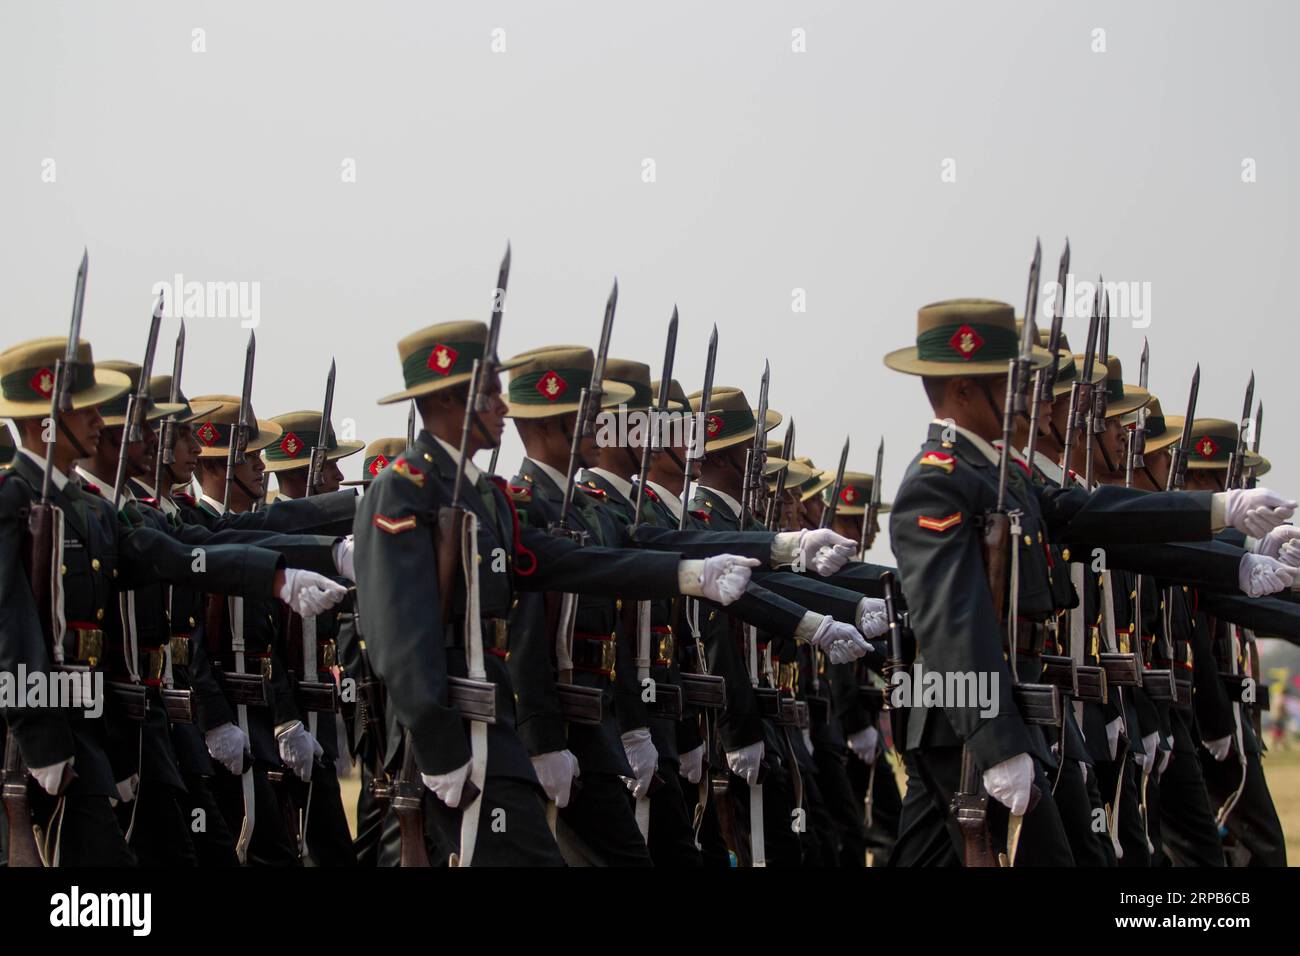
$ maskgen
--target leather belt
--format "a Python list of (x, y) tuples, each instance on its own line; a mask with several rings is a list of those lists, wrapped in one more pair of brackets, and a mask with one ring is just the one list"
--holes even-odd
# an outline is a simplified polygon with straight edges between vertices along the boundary
[(615, 672), (616, 654), (616, 639), (614, 634), (606, 635), (589, 634), (575, 632), (572, 652), (573, 670), (593, 673), (612, 678)]
[(1046, 624), (1038, 622), (1032, 622), (1022, 619), (1017, 622), (1017, 653), (1022, 655), (1041, 656), (1046, 641), (1049, 636), (1049, 630)]
[[(80, 664), (95, 667), (103, 657), (104, 632), (101, 628), (83, 622), (68, 622), (64, 641), (71, 639), (71, 655), (65, 654), (65, 663)], [(64, 644), (66, 650), (69, 644)]]

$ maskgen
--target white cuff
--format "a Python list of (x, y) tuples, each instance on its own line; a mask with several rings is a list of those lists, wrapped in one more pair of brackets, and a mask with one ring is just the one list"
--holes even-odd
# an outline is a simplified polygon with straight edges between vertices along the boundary
[(799, 552), (799, 542), (803, 532), (792, 531), (776, 533), (771, 548), (771, 567), (776, 568), (793, 565), (796, 557)]
[(678, 589), (681, 595), (696, 597), (703, 597), (702, 576), (704, 565), (704, 559), (685, 559), (680, 561), (677, 569)]
[(1211, 533), (1216, 533), (1226, 528), (1226, 506), (1227, 492), (1212, 493), (1211, 502)]
[(826, 616), (814, 611), (807, 611), (795, 629), (794, 636), (797, 640), (811, 643)]

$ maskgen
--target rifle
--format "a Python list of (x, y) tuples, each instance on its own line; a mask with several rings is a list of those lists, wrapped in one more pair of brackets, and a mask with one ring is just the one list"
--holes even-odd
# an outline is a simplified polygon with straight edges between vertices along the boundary
[(707, 444), (707, 424), (711, 403), (718, 342), (717, 328), (715, 323), (708, 342), (704, 383), (700, 395), (700, 408), (690, 419), (689, 423), (683, 485), (678, 530), (685, 530), (690, 500), (690, 487), (693, 480), (698, 480)]
[[(60, 658), (54, 652), (56, 642), (61, 640), (51, 583), (56, 534), (60, 534), (52, 497), (53, 463), (60, 412), (72, 410), (71, 387), (78, 351), (88, 269), (88, 251), (84, 251), (77, 273), (69, 335), (64, 358), (55, 364), (49, 420), (46, 427), (46, 451), (40, 500), (29, 507), (24, 562), (45, 645), (49, 649), (52, 663)], [(28, 771), (16, 736), (10, 731), (7, 736), (1, 791), (7, 822), (7, 862), (10, 867), (40, 867), (46, 864), (38, 848), (28, 800)], [(73, 769), (65, 774), (65, 785), (76, 777)]]
[(144, 357), (136, 390), (128, 396), (125, 413), (123, 430), (112, 492), (111, 502), (115, 511), (120, 501), (121, 492), (125, 481), (129, 445), (143, 441), (143, 425), (146, 411), (150, 403), (150, 380), (164, 306), (164, 295), (160, 292), (152, 314), (150, 328)]
[[(1006, 499), (1015, 417), (1017, 413), (1028, 414), (1031, 403), (1028, 394), (1036, 331), (1035, 321), (1041, 263), (1041, 244), (1037, 243), (1031, 265), (1020, 346), (1017, 356), (1009, 361), (1003, 413), (1003, 438), (999, 454), (997, 488), (994, 508), (984, 514), (982, 545), (995, 620), (1001, 625), (1009, 575), (1014, 597), (1018, 592), (1020, 511), (1008, 512)], [(951, 809), (963, 835), (963, 856), (966, 867), (996, 866), (987, 825), (987, 795), (983, 792), (978, 768), (967, 745), (962, 748), (960, 787), (952, 798)], [(1006, 609), (1009, 637), (1008, 660), (1017, 706), (1026, 723), (1061, 726), (1060, 704), (1055, 687), (1049, 684), (1022, 684), (1018, 678), (1016, 660), (1018, 641), (1018, 607)], [(1018, 832), (1018, 820), (1013, 816), (1008, 828), (1008, 856), (1014, 859), (1014, 847)]]
[(1185, 486), (1187, 465), (1190, 448), (1191, 436), (1199, 390), (1200, 368), (1197, 362), (1191, 382), (1186, 414), (1179, 440), (1172, 450), (1172, 457), (1165, 490), (1175, 490)]
[[(1263, 409), (1262, 400), (1257, 404), (1252, 440), (1252, 451), (1255, 456), (1259, 455), (1262, 426)], [(1243, 487), (1252, 488), (1256, 487), (1256, 467), (1252, 465), (1247, 471)]]
[[(499, 270), (483, 357), (474, 361), (466, 399), (456, 476), (453, 485), (451, 504), (438, 508), (435, 544), (436, 577), (444, 630), (450, 628), (456, 573), (463, 572), (466, 583), (465, 643), (468, 666), (467, 678), (448, 677), (448, 698), (470, 722), (471, 772), (456, 808), (462, 811), (460, 853), (453, 856), (453, 865), (469, 866), (472, 862), (487, 761), (487, 726), (496, 721), (495, 702), (496, 685), (486, 679), (479, 617), (477, 561), (465, 562), (467, 548), (477, 556), (476, 519), (463, 502), (472, 427), (478, 426), (483, 435), (492, 438), (478, 419), (478, 413), (487, 409), (490, 400), (489, 388), (499, 366), (498, 343), (512, 251), (509, 242)], [(425, 845), (424, 790), (415, 758), (410, 729), (403, 729), (403, 766), (392, 788), (392, 809), (397, 813), (401, 835), (401, 866), (428, 866), (429, 862)], [(468, 709), (459, 703), (467, 698), (481, 706)]]
[(884, 587), (886, 615), (889, 621), (889, 633), (886, 662), (884, 670), (885, 686), (882, 698), (882, 707), (889, 715), (891, 735), (896, 751), (901, 755), (906, 748), (906, 730), (907, 708), (893, 706), (891, 700), (894, 679), (894, 675), (906, 672), (910, 667), (914, 640), (901, 612), (901, 593), (896, 575), (891, 571), (881, 574), (881, 582)]
[(1244, 487), (1245, 477), (1246, 438), (1251, 426), (1250, 416), (1256, 379), (1252, 370), (1246, 391), (1242, 415), (1238, 423), (1237, 440), (1233, 451), (1230, 455), (1227, 473), (1225, 480), (1225, 490)]
[[(774, 493), (768, 503), (764, 523), (768, 530), (773, 531), (779, 530), (783, 497), (785, 493), (789, 468), (787, 463), (778, 476)], [(795, 431), (795, 423), (792, 417), (784, 435), (780, 457), (788, 463), (792, 462), (794, 453)]]
[(819, 528), (826, 528), (831, 526), (837, 513), (838, 505), (843, 487), (843, 483), (850, 443), (850, 439), (846, 435), (846, 440), (842, 449), (829, 503), (823, 509), (819, 524)]
[(409, 406), (407, 425), (407, 448), (413, 447), (415, 443), (416, 433), (415, 420), (416, 422), (416, 411), (414, 399), (412, 399)]
[(858, 561), (865, 561), (868, 546), (867, 541), (871, 534), (871, 529), (876, 525), (881, 505), (882, 494), (881, 485), (883, 466), (884, 444), (882, 435), (879, 443), (876, 459), (875, 471), (872, 477), (872, 489), (868, 505), (864, 515), (862, 528), (860, 535), (858, 553)]
[(770, 364), (766, 361), (761, 381), (754, 437), (750, 448), (747, 453), (746, 466), (742, 482), (740, 528), (743, 531), (747, 529), (753, 515), (757, 510), (756, 503), (761, 498), (764, 485), (764, 473), (766, 461), (766, 422), (770, 382)]
[[(177, 438), (178, 415), (173, 413), (166, 416), (161, 425), (156, 456), (154, 486), (156, 495), (160, 503), (164, 495), (164, 472), (170, 474), (170, 467), (175, 461), (174, 451)], [(180, 404), (181, 389), (180, 385), (186, 334), (183, 319), (175, 344), (172, 376), (169, 395), (169, 401), (174, 404)], [(166, 489), (170, 492), (175, 475), (171, 475)]]
[[(1086, 429), (1088, 440), (1085, 451), (1085, 480), (1090, 492), (1093, 488), (1095, 478), (1094, 469), (1094, 447), (1101, 448), (1108, 472), (1114, 471), (1097, 435), (1105, 433), (1106, 395), (1106, 384), (1104, 380), (1099, 387), (1095, 386), (1090, 391), (1091, 402), (1087, 410)], [(1102, 287), (1102, 280), (1099, 275), (1097, 291), (1095, 297), (1099, 318), (1099, 345), (1098, 361), (1103, 364), (1108, 364), (1108, 341), (1109, 331), (1108, 296), (1103, 296)]]

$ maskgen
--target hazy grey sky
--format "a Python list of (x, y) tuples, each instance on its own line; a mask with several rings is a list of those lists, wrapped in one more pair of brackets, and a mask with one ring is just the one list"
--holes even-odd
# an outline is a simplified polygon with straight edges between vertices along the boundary
[[(870, 471), (878, 436), (886, 436), (885, 494), (892, 494), (929, 418), (919, 382), (883, 368), (881, 354), (912, 341), (917, 306), (961, 294), (1002, 298), (1021, 307), (1034, 236), (1043, 237), (1048, 278), (1068, 232), (1076, 275), (1150, 284), (1150, 328), (1116, 322), (1111, 345), (1134, 375), (1144, 333), (1152, 340), (1152, 384), (1170, 412), (1181, 412), (1193, 361), (1202, 361), (1201, 413), (1236, 419), (1249, 369), (1268, 408), (1262, 449), (1276, 464), (1271, 484), (1295, 492), (1300, 450), (1288, 443), (1296, 322), (1288, 277), (1299, 259), (1295, 3), (784, 3), (6, 2), (0, 8), (0, 83), (5, 148), (0, 151), (0, 280), (6, 293), (5, 343), (65, 331), (81, 246), (92, 253), (84, 330), (99, 358), (140, 358), (157, 280), (260, 283), (256, 409), (262, 417), (317, 405), (331, 355), (340, 364), (335, 420), (355, 419), (358, 438), (403, 433), (406, 408), (373, 403), (401, 386), (396, 339), (435, 321), (486, 317), (498, 260), (508, 237), (515, 253), (501, 347), (505, 355), (546, 343), (594, 342), (612, 277), (622, 286), (612, 352), (658, 364), (672, 304), (681, 306), (678, 378), (698, 388), (710, 323), (720, 327), (719, 381), (756, 393), (764, 356), (773, 362), (772, 406), (798, 419), (799, 450), (831, 466), (847, 430), (854, 439), (850, 467)], [(186, 391), (237, 391), (245, 333), (235, 318), (190, 321)], [(521, 455), (512, 433), (501, 460), (507, 474)], [(167, 365), (176, 322), (166, 323), (160, 357)], [(1085, 322), (1074, 318), (1065, 328), (1081, 347)], [(806, 312), (792, 311), (797, 289), (805, 290)]]

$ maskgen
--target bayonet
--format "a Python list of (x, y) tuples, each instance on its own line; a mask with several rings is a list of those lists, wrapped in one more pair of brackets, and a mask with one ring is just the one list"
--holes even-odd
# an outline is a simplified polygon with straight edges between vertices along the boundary
[(770, 382), (770, 362), (766, 361), (760, 385), (759, 402), (756, 411), (755, 433), (742, 485), (740, 528), (744, 531), (756, 509), (755, 502), (761, 497), (766, 459), (766, 422)]
[(1244, 487), (1245, 473), (1244, 465), (1247, 443), (1246, 439), (1251, 423), (1250, 418), (1255, 385), (1255, 377), (1252, 370), (1248, 383), (1245, 395), (1242, 414), (1238, 423), (1237, 438), (1234, 449), (1230, 455), (1229, 464), (1225, 484), (1225, 489)]
[(414, 447), (416, 435), (416, 411), (414, 398), (412, 399), (408, 410), (407, 431), (407, 448)]
[(667, 412), (670, 396), (679, 321), (678, 309), (675, 304), (668, 329), (659, 390), (655, 404), (647, 410), (648, 428), (643, 447), (635, 493), (634, 510), (634, 523), (639, 523), (651, 456), (653, 452), (658, 451), (662, 446), (661, 416)]
[(305, 497), (309, 497), (316, 493), (326, 464), (332, 430), (332, 413), (336, 376), (336, 363), (333, 358), (327, 378), (320, 425), (316, 443), (311, 449), (308, 470)]
[[(256, 348), (255, 331), (250, 330), (246, 353), (238, 419), (237, 423), (232, 430), (228, 452), (223, 501), (223, 509), (228, 510), (232, 485), (236, 482), (235, 469), (246, 460), (246, 447), (251, 433), (256, 427), (251, 414), (251, 392), (255, 361)], [(255, 511), (257, 501), (252, 501), (250, 505)]]
[(1184, 487), (1191, 437), (1199, 390), (1200, 368), (1198, 363), (1193, 374), (1185, 417), (1179, 440), (1173, 450), (1166, 490), (1172, 490)]
[[(1098, 286), (1098, 293), (1101, 297), (1100, 315), (1098, 364), (1109, 365), (1109, 296), (1099, 275)], [(1093, 414), (1091, 420), (1093, 434), (1099, 434), (1105, 431), (1105, 422), (1107, 407), (1106, 382), (1103, 381), (1093, 392)]]
[[(1128, 432), (1128, 451), (1126, 463), (1125, 486), (1132, 487), (1135, 469), (1145, 467), (1144, 455), (1147, 408), (1144, 406), (1137, 411), (1134, 427)], [(1148, 388), (1149, 374), (1149, 341), (1144, 336), (1144, 346), (1140, 357), (1139, 374), (1139, 386), (1144, 389)]]
[[(1259, 455), (1262, 426), (1263, 405), (1261, 400), (1257, 406), (1252, 437), (1252, 451), (1255, 456)], [(1246, 482), (1247, 487), (1255, 487), (1256, 481), (1256, 467), (1252, 465), (1248, 470)]]
[(136, 388), (133, 393), (128, 396), (111, 500), (114, 508), (118, 505), (125, 480), (129, 445), (143, 441), (143, 423), (150, 400), (150, 390), (149, 386), (164, 307), (164, 295), (161, 291), (152, 313), (145, 354)]
[[(88, 250), (83, 250), (83, 256), (77, 274), (69, 336), (63, 360), (55, 365), (51, 394), (51, 407), (48, 425), (46, 429), (46, 452), (41, 495), (41, 505), (50, 505), (53, 488), (53, 461), (60, 413), (72, 410), (71, 387), (78, 351), (88, 269)], [(70, 437), (73, 443), (77, 445), (75, 438)]]
[(823, 509), (819, 527), (824, 528), (831, 527), (835, 518), (843, 486), (844, 477), (850, 445), (850, 439), (846, 436), (840, 457), (829, 503)]
[(685, 529), (690, 499), (690, 488), (692, 481), (698, 478), (707, 443), (707, 424), (711, 403), (718, 344), (718, 331), (715, 323), (708, 342), (704, 382), (700, 395), (700, 406), (698, 411), (690, 417), (681, 502), (682, 506), (679, 518), (679, 530)]
[(867, 540), (878, 517), (882, 499), (881, 486), (883, 467), (884, 443), (882, 435), (878, 447), (875, 468), (872, 478), (872, 488), (868, 506), (865, 513), (859, 543), (859, 560), (864, 560), (867, 549)]
[[(154, 488), (159, 502), (164, 498), (163, 485), (165, 473), (170, 474), (169, 466), (175, 462), (175, 446), (177, 434), (177, 414), (167, 415), (162, 424), (156, 455)], [(175, 343), (172, 375), (169, 396), (170, 403), (179, 405), (181, 393), (181, 377), (183, 364), (186, 332), (183, 318)], [(168, 491), (172, 484), (168, 478)]]
[(769, 530), (778, 530), (782, 505), (781, 501), (786, 489), (789, 465), (793, 461), (795, 434), (795, 425), (793, 417), (787, 426), (782, 445), (781, 456), (787, 463), (787, 467), (783, 468), (777, 479), (775, 491), (768, 503), (765, 519), (765, 524)]

